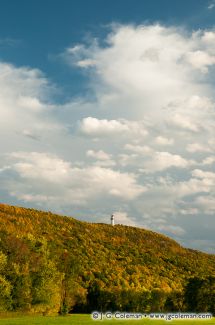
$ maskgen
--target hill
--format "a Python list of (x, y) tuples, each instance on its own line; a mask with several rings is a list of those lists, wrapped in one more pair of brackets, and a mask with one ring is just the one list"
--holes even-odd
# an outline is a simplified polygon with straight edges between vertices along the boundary
[(70, 217), (66, 217), (46, 212), (0, 204), (0, 310), (23, 310), (42, 313), (77, 311), (89, 311), (97, 309), (111, 309), (139, 311), (188, 310), (213, 311), (215, 300), (214, 292), (215, 256), (182, 247), (175, 241), (163, 235), (147, 230), (121, 225), (111, 226), (107, 224), (99, 224), (82, 222)]

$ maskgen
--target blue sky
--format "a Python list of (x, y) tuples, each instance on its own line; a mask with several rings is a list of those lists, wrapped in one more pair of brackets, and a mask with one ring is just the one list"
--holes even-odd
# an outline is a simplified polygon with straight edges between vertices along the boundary
[(63, 87), (65, 93), (69, 96), (75, 95), (82, 90), (84, 81), (80, 73), (75, 69), (69, 71), (56, 57), (66, 48), (87, 39), (97, 37), (102, 43), (102, 40), (108, 32), (108, 25), (113, 22), (128, 24), (138, 24), (159, 22), (168, 25), (183, 25), (191, 29), (206, 28), (214, 25), (214, 14), (213, 10), (208, 10), (209, 1), (201, 0), (197, 1), (193, 0), (185, 1), (187, 0), (153, 0), (149, 1), (143, 0), (119, 0), (115, 1), (97, 0), (61, 0), (41, 0), (35, 1), (23, 0), (20, 2), (13, 0), (1, 0), (0, 22), (1, 58), (6, 61), (14, 63), (19, 66), (27, 65), (41, 69), (55, 83)]
[(214, 84), (215, 48), (215, 1), (164, 1), (125, 0), (109, 1), (99, 0), (23, 1), (0, 0), (0, 153), (0, 188), (1, 202), (54, 211), (94, 222), (109, 222), (110, 214), (115, 213), (117, 222), (151, 229), (171, 236), (184, 245), (214, 253), (215, 207), (215, 134), (214, 130), (215, 108)]

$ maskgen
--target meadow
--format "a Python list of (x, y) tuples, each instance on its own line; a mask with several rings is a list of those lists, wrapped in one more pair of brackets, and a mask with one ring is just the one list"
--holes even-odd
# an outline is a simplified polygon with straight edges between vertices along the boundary
[(106, 325), (113, 325), (113, 323), (116, 325), (127, 325), (125, 324), (134, 325), (138, 325), (138, 323), (142, 324), (151, 325), (162, 325), (166, 324), (177, 325), (183, 325), (187, 324), (192, 325), (215, 325), (215, 318), (209, 320), (203, 321), (195, 320), (177, 321), (179, 320), (169, 322), (161, 320), (151, 320), (147, 319), (141, 320), (105, 320), (101, 321), (97, 320), (97, 321), (92, 320), (90, 315), (84, 315), (78, 314), (80, 315), (60, 316), (55, 317), (51, 316), (19, 316), (17, 315), (13, 317), (9, 316), (9, 317), (0, 319), (0, 324), (5, 325), (65, 325), (69, 324), (76, 325), (98, 325), (102, 323)]

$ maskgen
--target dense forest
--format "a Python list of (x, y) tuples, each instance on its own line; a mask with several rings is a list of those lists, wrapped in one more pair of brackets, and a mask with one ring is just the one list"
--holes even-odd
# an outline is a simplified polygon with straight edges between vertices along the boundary
[(82, 222), (70, 217), (59, 216), (51, 213), (0, 204), (0, 311), (23, 311), (43, 314), (77, 312), (89, 312), (93, 310), (116, 310), (150, 312), (165, 311), (183, 311), (210, 312), (215, 313), (215, 256), (182, 247), (173, 240), (163, 235), (147, 230), (121, 225), (111, 226), (107, 224), (99, 224)]

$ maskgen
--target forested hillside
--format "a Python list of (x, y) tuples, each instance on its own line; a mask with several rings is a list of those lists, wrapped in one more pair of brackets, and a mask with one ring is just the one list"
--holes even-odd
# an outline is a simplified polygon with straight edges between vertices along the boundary
[(214, 312), (215, 308), (215, 256), (182, 247), (174, 241), (160, 234), (142, 229), (120, 225), (112, 226), (105, 224), (96, 224), (78, 221), (70, 217), (59, 216), (51, 213), (0, 204), (0, 311), (7, 310), (19, 310), (42, 313), (88, 312), (95, 309), (104, 310), (148, 311), (174, 311), (178, 310), (207, 311)]

